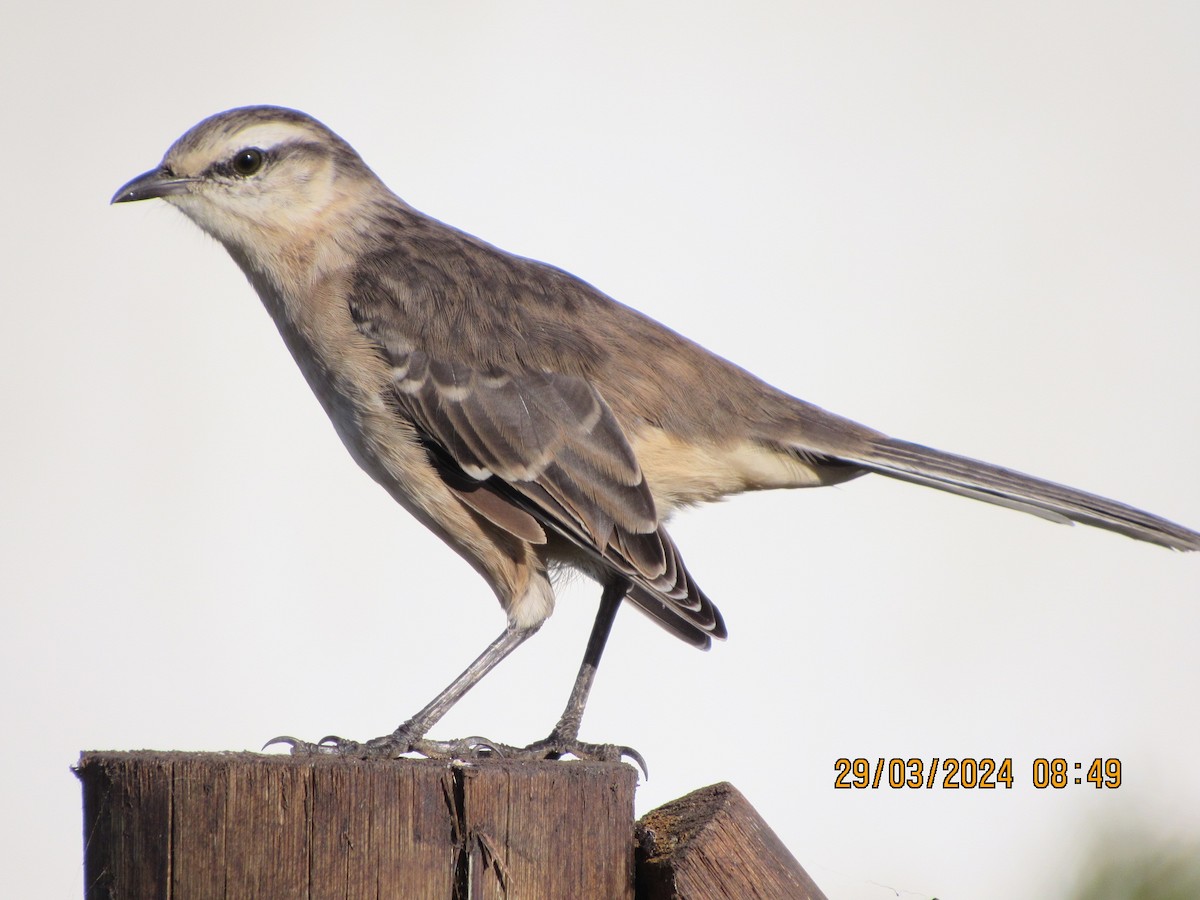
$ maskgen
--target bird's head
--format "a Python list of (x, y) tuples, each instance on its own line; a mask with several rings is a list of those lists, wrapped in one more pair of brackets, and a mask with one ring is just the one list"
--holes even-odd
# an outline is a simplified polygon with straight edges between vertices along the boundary
[(293, 110), (268, 105), (233, 109), (210, 117), (190, 129), (171, 146), (158, 167), (127, 182), (112, 198), (113, 204), (162, 197), (227, 246), (247, 253), (266, 242), (290, 242), (311, 233), (331, 210), (353, 203), (365, 188), (379, 182), (351, 146), (314, 118)]

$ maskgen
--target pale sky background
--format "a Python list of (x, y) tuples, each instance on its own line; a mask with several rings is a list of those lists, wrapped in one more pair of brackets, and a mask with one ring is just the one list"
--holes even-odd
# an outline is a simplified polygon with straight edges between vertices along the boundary
[[(78, 5), (9, 4), (0, 36), (2, 231), (4, 465), (0, 666), (6, 763), (0, 777), (0, 896), (72, 898), (82, 895), (80, 788), (68, 769), (83, 749), (242, 750), (276, 734), (372, 736), (391, 730), (455, 675), (504, 624), (485, 584), (353, 466), (255, 296), (221, 248), (161, 202), (109, 208), (108, 197), (200, 118), (230, 106), (270, 102), (305, 109), (342, 134), (409, 203), (508, 249), (560, 265), (795, 394), (885, 431), (1091, 489), (1200, 528), (1200, 4), (1086, 2), (630, 3), (265, 3), (222, 6), (137, 2)], [(679, 516), (671, 530), (697, 578), (728, 618), (730, 642), (698, 654), (630, 611), (619, 617), (582, 736), (636, 746), (651, 764), (638, 813), (720, 779), (739, 787), (833, 900), (1064, 897), (1103, 835), (1136, 831), (1172, 844), (1199, 840), (1200, 560), (1090, 529), (1071, 529), (879, 477), (829, 490), (751, 496)], [(438, 738), (480, 733), (515, 743), (542, 737), (561, 711), (599, 594), (579, 581), (560, 592), (558, 614), (433, 731)], [(834, 761), (842, 757), (1011, 757), (1017, 785), (1010, 791), (833, 790)], [(1121, 758), (1121, 789), (1034, 790), (1030, 770), (1035, 757)]]

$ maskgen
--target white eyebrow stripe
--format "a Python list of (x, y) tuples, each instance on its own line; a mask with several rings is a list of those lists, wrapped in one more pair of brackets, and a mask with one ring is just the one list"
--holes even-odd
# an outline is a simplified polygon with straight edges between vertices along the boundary
[(244, 148), (253, 146), (267, 151), (282, 144), (299, 140), (311, 142), (315, 139), (311, 132), (287, 123), (264, 123), (245, 128), (230, 136), (225, 143), (226, 152), (231, 153)]

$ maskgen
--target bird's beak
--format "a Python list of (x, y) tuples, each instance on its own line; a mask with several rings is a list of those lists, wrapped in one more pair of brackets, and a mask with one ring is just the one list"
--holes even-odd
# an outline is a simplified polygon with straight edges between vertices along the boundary
[(164, 168), (161, 167), (135, 177), (124, 185), (115, 193), (110, 202), (115, 203), (138, 201), (146, 199), (167, 197), (187, 192), (191, 184), (198, 179), (175, 176)]

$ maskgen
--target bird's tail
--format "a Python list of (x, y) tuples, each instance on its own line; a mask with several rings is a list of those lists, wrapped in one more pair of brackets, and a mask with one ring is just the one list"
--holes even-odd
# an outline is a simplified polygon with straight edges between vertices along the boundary
[(870, 448), (846, 461), (888, 476), (936, 488), (991, 503), (1016, 509), (1062, 523), (1076, 522), (1120, 533), (1133, 538), (1178, 550), (1200, 550), (1200, 533), (1124, 504), (1082, 491), (994, 465), (893, 438), (882, 437), (870, 442)]

